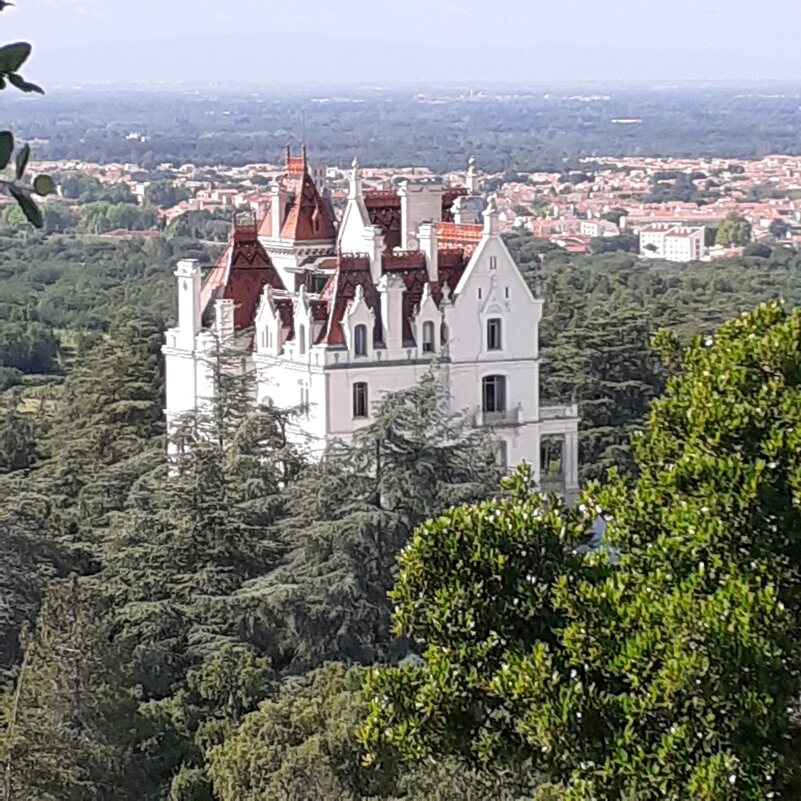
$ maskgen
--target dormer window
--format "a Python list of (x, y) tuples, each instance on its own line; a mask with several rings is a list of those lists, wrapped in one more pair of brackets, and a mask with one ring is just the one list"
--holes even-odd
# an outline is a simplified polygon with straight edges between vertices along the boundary
[(487, 321), (487, 350), (502, 350), (502, 320), (499, 318), (492, 318)]
[(430, 321), (423, 322), (422, 331), (422, 349), (423, 353), (433, 353), (435, 348), (435, 343), (434, 338), (435, 334), (434, 323)]
[(356, 356), (367, 356), (367, 326), (363, 324), (357, 324), (354, 329), (354, 352)]

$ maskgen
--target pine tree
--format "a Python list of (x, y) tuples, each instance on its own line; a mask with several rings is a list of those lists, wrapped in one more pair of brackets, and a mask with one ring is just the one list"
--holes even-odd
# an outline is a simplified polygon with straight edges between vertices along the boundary
[(197, 741), (199, 724), (191, 679), (233, 647), (246, 654), (249, 640), (244, 608), (235, 595), (245, 582), (276, 567), (277, 560), (275, 523), (283, 514), (283, 490), (302, 464), (286, 438), (287, 416), (282, 411), (252, 408), (251, 375), (215, 376), (218, 393), (214, 402), (183, 420), (174, 437), (178, 455), (140, 478), (131, 489), (126, 510), (113, 516), (103, 552), (106, 567), (100, 575), (116, 599), (115, 625), (135, 643), (131, 660), (139, 666), (144, 712), (155, 730), (140, 746), (150, 762), (154, 786), (167, 787), (178, 770), (171, 792), (174, 797), (206, 791)]
[(573, 326), (557, 334), (549, 353), (548, 371), (544, 372), (543, 395), (562, 399), (572, 396), (578, 401), (581, 421), (580, 436), (580, 474), (584, 481), (604, 477), (613, 466), (628, 473), (635, 468), (630, 441), (632, 434), (643, 426), (651, 400), (660, 394), (663, 384), (663, 372), (656, 356), (650, 352), (650, 341), (653, 325), (643, 310), (627, 307), (590, 315), (580, 326)]
[(448, 414), (444, 377), (436, 371), (426, 374), (417, 386), (385, 396), (372, 423), (358, 433), (351, 444), (333, 444), (320, 464), (310, 467), (287, 492), (288, 517), (282, 526), (285, 554), (280, 568), (250, 583), (239, 595), (251, 606), (254, 642), (271, 653), (276, 669), (295, 670), (318, 666), (327, 659), (343, 659), (369, 663), (399, 650), (388, 629), (389, 611), (387, 593), (392, 583), (395, 561), (416, 524), (455, 503), (486, 497), (497, 488), (498, 472), (483, 434), (461, 417)]
[(129, 748), (136, 719), (136, 701), (129, 690), (131, 683), (125, 648), (115, 640), (106, 596), (86, 579), (73, 578), (51, 584), (39, 619), (26, 644), (23, 666), (16, 675), (17, 686), (9, 688), (4, 706), (8, 711), (6, 734), (1, 747), (9, 801), (82, 801), (111, 798), (138, 799), (139, 767)]

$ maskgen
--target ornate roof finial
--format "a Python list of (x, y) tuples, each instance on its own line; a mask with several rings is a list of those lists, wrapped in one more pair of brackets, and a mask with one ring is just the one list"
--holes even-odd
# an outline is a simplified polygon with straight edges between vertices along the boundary
[(478, 178), (475, 166), (475, 156), (471, 155), (468, 160), (468, 167), (466, 177), (466, 187), (470, 195), (476, 195), (478, 192)]
[(484, 222), (483, 231), (484, 235), (497, 235), (498, 231), (498, 211), (496, 195), (493, 193), (487, 198), (487, 206), (483, 213)]
[(349, 180), (349, 188), (348, 199), (354, 199), (362, 196), (361, 178), (360, 177), (358, 159), (354, 156), (352, 163), (352, 168)]

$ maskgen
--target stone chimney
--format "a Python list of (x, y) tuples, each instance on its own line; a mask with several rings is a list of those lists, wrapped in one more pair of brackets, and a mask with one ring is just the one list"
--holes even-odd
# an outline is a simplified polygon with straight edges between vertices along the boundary
[(270, 194), (271, 196), (270, 205), (272, 238), (276, 238), (280, 237), (282, 227), (285, 219), (286, 194), (281, 188), (277, 182), (273, 182), (270, 187)]
[(380, 226), (369, 225), (364, 228), (363, 236), (364, 244), (364, 251), (368, 256), (370, 260), (371, 275), (374, 283), (378, 284), (382, 275), (382, 259), (385, 247), (384, 236)]
[(195, 350), (195, 339), (201, 328), (201, 310), (200, 306), (201, 284), (201, 272), (199, 262), (194, 259), (185, 259), (178, 262), (174, 274), (177, 280), (178, 288), (178, 335), (176, 341), (176, 346), (186, 350)]
[(426, 264), (428, 275), (428, 281), (434, 283), (438, 281), (438, 232), (435, 224), (431, 223), (423, 223), (418, 230), (419, 247), (426, 257)]
[(401, 358), (403, 348), (403, 296), (406, 290), (405, 284), (401, 276), (389, 273), (382, 276), (377, 286), (381, 297), (381, 307), (384, 338), (388, 359)]

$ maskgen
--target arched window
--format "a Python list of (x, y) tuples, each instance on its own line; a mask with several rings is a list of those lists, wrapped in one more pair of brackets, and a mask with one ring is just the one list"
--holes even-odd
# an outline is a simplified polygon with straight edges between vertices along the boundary
[(423, 322), (422, 331), (422, 351), (425, 353), (433, 353), (435, 348), (434, 335), (434, 323), (430, 321)]
[(354, 333), (354, 351), (356, 356), (367, 356), (367, 326), (363, 324), (359, 324), (355, 326)]
[(492, 318), (487, 320), (487, 350), (502, 350), (502, 322), (500, 318)]
[(368, 387), (366, 382), (357, 382), (353, 384), (353, 418), (363, 418), (368, 416)]
[(485, 376), (482, 380), (482, 395), (483, 411), (490, 414), (497, 413), (503, 413), (506, 409), (506, 377), (498, 375)]
[(306, 352), (306, 330), (304, 325), (300, 325), (298, 331), (298, 351), (299, 355), (304, 355)]

